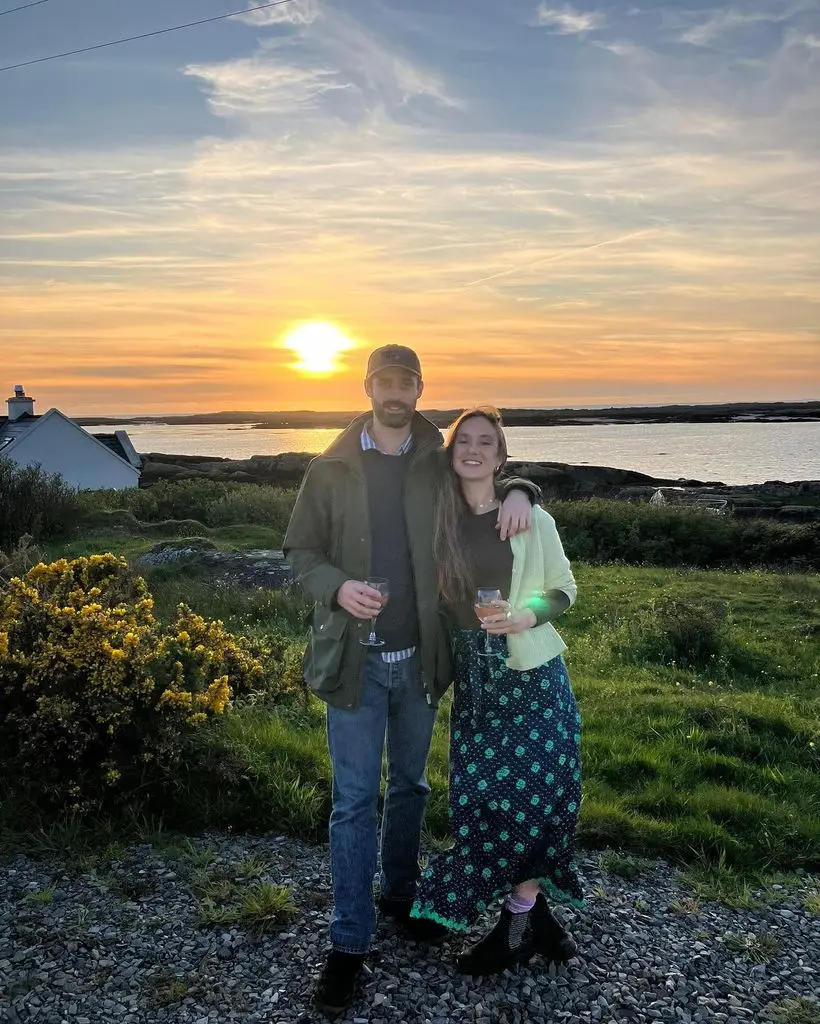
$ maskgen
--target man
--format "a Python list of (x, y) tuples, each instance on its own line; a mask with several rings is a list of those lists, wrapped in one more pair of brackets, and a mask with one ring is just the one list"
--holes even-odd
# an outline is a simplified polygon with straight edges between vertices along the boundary
[[(429, 793), (425, 772), (438, 702), (450, 682), (449, 650), (440, 617), (432, 546), (434, 487), (440, 466), (442, 437), (438, 429), (415, 409), (424, 387), (417, 353), (403, 346), (389, 344), (370, 353), (364, 385), (373, 412), (357, 418), (307, 469), (283, 544), (298, 583), (316, 600), (304, 665), (305, 682), (328, 704), (327, 728), (333, 778), (330, 842), (334, 906), (330, 928), (331, 950), (314, 990), (314, 1003), (327, 1014), (341, 1013), (349, 1004), (376, 926), (373, 885), (378, 849), (377, 810), (385, 732), (387, 737), (388, 775), (381, 830), (380, 910), (417, 939), (433, 940), (445, 934), (438, 924), (409, 918), (419, 873), (418, 857), (422, 820)], [(529, 527), (531, 518), (530, 484), (519, 481), (498, 515), (503, 537)], [(363, 581), (375, 573), (389, 580), (389, 601), (383, 609), (379, 592)], [(363, 646), (375, 615), (384, 647)]]

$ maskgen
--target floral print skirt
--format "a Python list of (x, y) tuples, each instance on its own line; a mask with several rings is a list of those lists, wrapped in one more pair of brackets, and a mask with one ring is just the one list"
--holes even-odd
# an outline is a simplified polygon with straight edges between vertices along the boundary
[(492, 902), (526, 880), (537, 880), (549, 901), (583, 906), (582, 891), (573, 860), (581, 795), (580, 742), (580, 717), (562, 656), (526, 673), (506, 668), (507, 646), (504, 636), (488, 637), (491, 655), (485, 658), (485, 632), (462, 628), (453, 634), (455, 682), (450, 741), (449, 814), (454, 843), (450, 850), (432, 858), (420, 881), (411, 916), (434, 920), (454, 930), (465, 931)]

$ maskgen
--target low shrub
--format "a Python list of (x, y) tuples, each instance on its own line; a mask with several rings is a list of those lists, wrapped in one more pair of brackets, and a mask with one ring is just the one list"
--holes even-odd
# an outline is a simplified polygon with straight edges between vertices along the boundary
[(82, 494), (83, 505), (88, 511), (99, 510), (109, 511), (124, 510), (131, 513), (140, 522), (153, 522), (172, 519), (193, 519), (206, 522), (208, 509), (229, 491), (230, 485), (211, 480), (193, 480), (173, 481), (163, 480), (145, 488), (121, 490), (100, 490)]
[(772, 566), (797, 570), (820, 569), (820, 528), (814, 524), (789, 524), (760, 519), (736, 519), (730, 515), (714, 515), (703, 509), (688, 507), (656, 507), (645, 504), (594, 499), (585, 501), (553, 502), (547, 507), (556, 520), (569, 559), (598, 564), (612, 562), (641, 565), (702, 567), (706, 568)]
[(28, 535), (36, 542), (61, 538), (70, 534), (79, 522), (81, 513), (81, 502), (77, 491), (60, 476), (46, 474), (37, 466), (19, 467), (8, 459), (0, 459), (0, 550), (9, 550), (17, 545), (21, 537)]
[(126, 561), (109, 554), (36, 565), (22, 577), (13, 577), (0, 601), (0, 762), (12, 786), (47, 804), (84, 811), (98, 808), (117, 794), (170, 782), (182, 756), (187, 735), (226, 712), (232, 697), (264, 686), (264, 670), (248, 642), (227, 632), (219, 620), (208, 621), (181, 604), (171, 625), (163, 628), (153, 615), (153, 602), (144, 580), (130, 573)]
[(161, 481), (143, 489), (98, 491), (85, 493), (81, 496), (85, 526), (95, 528), (120, 523), (145, 530), (147, 524), (159, 524), (179, 520), (195, 520), (209, 527), (250, 524), (265, 526), (284, 534), (295, 499), (296, 491), (258, 484), (201, 480)]
[(206, 522), (212, 526), (239, 524), (253, 524), (267, 526), (284, 534), (295, 500), (295, 491), (255, 484), (242, 484), (230, 490), (208, 509)]
[(684, 669), (701, 670), (710, 668), (722, 657), (728, 657), (731, 641), (730, 625), (727, 605), (723, 602), (706, 600), (701, 601), (664, 598), (648, 607), (639, 609), (623, 618), (613, 633), (613, 648), (625, 659), (635, 664), (652, 663)]
[(19, 540), (16, 546), (10, 549), (8, 555), (0, 550), (0, 591), (5, 590), (11, 579), (17, 576), (22, 576), (35, 565), (43, 560), (43, 553), (37, 546), (32, 543), (32, 537), (26, 533)]

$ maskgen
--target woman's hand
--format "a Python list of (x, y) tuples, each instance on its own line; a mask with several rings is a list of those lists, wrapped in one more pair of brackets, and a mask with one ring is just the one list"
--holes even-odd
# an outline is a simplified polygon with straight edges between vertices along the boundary
[(513, 610), (507, 601), (499, 601), (493, 606), (498, 609), (498, 613), (484, 619), (481, 628), (485, 629), (490, 635), (505, 635), (521, 633), (535, 626), (537, 621), (534, 612), (528, 609), (518, 610)]
[(510, 491), (499, 506), (496, 527), (499, 531), (500, 539), (505, 540), (531, 528), (533, 515), (531, 498), (522, 490), (515, 489)]

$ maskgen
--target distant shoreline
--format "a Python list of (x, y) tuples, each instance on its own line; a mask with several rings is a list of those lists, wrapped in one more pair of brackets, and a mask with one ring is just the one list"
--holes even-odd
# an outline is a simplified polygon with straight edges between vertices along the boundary
[[(506, 426), (576, 426), (675, 423), (778, 422), (820, 422), (820, 401), (803, 402), (737, 403), (698, 405), (672, 405), (653, 407), (615, 407), (603, 409), (579, 409), (501, 408)], [(75, 417), (75, 422), (82, 426), (117, 424), (128, 425), (190, 425), (247, 424), (256, 429), (298, 429), (343, 428), (361, 411), (318, 412), (307, 410), (291, 411), (237, 411), (159, 416), (101, 417)], [(445, 426), (454, 420), (461, 410), (421, 410), (437, 426)]]

